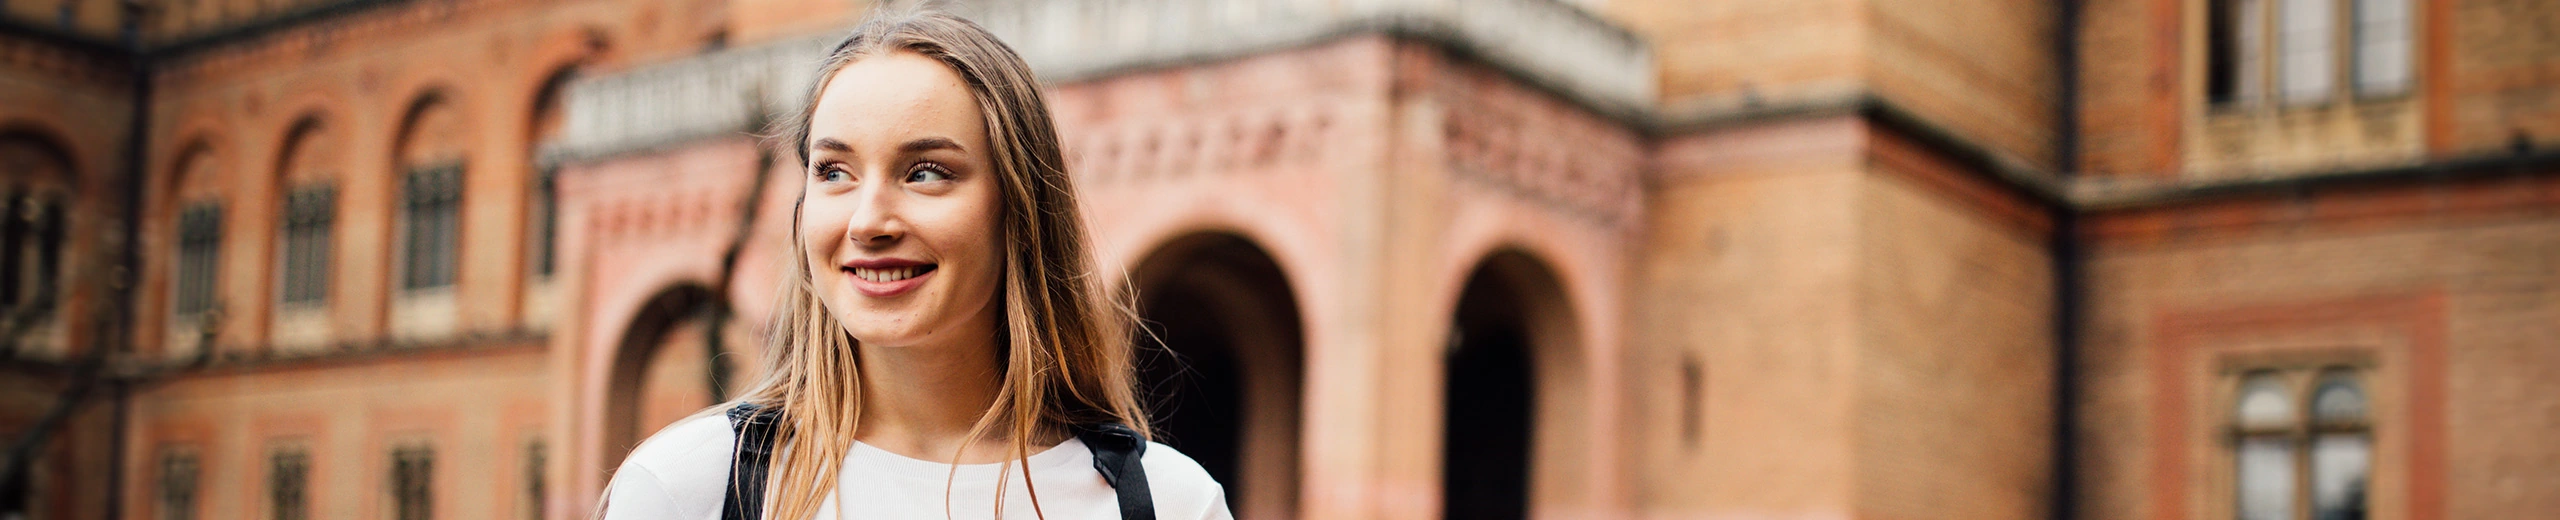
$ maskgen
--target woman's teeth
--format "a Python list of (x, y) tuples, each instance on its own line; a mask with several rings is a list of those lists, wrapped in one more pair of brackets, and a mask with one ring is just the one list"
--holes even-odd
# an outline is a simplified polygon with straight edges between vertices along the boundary
[(877, 269), (857, 268), (852, 269), (855, 276), (868, 281), (881, 283), (892, 282), (908, 279), (929, 272), (933, 266), (927, 265)]

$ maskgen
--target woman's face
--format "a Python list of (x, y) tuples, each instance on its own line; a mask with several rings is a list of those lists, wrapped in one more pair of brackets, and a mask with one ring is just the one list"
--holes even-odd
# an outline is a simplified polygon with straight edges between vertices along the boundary
[(835, 73), (821, 92), (810, 119), (809, 158), (798, 238), (805, 244), (815, 290), (835, 318), (857, 340), (868, 346), (905, 347), (994, 334), (1002, 266), (998, 186), (978, 105), (958, 75), (938, 61), (913, 52), (897, 51), (855, 60)]

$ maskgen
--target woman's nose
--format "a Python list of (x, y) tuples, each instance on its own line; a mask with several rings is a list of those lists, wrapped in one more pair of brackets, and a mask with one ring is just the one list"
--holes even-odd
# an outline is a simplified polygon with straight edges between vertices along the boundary
[(895, 194), (897, 190), (885, 183), (871, 183), (859, 189), (855, 202), (856, 206), (850, 217), (846, 237), (855, 244), (868, 247), (882, 246), (893, 243), (904, 235), (907, 227), (899, 215)]

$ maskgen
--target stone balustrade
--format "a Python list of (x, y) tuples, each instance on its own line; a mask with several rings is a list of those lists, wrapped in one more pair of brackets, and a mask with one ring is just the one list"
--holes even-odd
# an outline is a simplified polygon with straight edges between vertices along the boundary
[[(984, 25), (1017, 49), (1044, 80), (1064, 84), (1123, 72), (1218, 60), (1307, 44), (1351, 33), (1382, 32), (1433, 40), (1470, 54), (1611, 117), (1636, 118), (1648, 111), (1656, 92), (1650, 47), (1629, 32), (1559, 0), (1255, 0), (1220, 2), (1188, 0), (963, 0), (949, 8)], [(559, 163), (641, 152), (683, 142), (756, 130), (768, 115), (797, 104), (819, 59), (838, 35), (826, 34), (701, 55), (580, 80), (569, 87), (563, 136), (546, 146), (545, 162)]]

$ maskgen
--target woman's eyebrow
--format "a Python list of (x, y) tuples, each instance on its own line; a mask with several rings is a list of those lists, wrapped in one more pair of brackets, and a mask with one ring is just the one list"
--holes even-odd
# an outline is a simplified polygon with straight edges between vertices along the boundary
[(909, 141), (900, 146), (900, 152), (908, 154), (920, 153), (925, 151), (940, 150), (965, 151), (965, 148), (954, 140), (942, 137), (928, 137)]
[(851, 153), (850, 146), (833, 138), (818, 138), (811, 143), (811, 149), (836, 152)]

